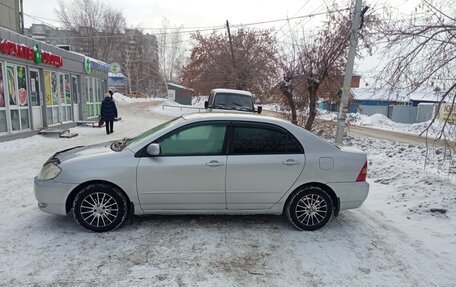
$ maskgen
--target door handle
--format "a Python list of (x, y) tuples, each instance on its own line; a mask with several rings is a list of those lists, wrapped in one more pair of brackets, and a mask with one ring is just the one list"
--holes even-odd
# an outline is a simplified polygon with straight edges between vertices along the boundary
[(288, 160), (282, 162), (283, 165), (290, 166), (298, 165), (301, 163), (298, 161), (296, 161), (292, 159), (288, 159)]
[(211, 167), (217, 167), (222, 166), (225, 164), (222, 162), (220, 162), (216, 160), (211, 160), (210, 162), (206, 162), (205, 165)]

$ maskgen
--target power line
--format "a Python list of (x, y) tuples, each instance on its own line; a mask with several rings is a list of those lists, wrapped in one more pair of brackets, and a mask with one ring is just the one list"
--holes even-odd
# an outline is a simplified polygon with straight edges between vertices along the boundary
[[(285, 21), (301, 19), (310, 18), (321, 15), (334, 13), (344, 11), (350, 9), (345, 7), (344, 9), (340, 9), (329, 11), (314, 13), (298, 16), (293, 17), (270, 20), (240, 24), (232, 25), (232, 27), (236, 28), (267, 24)], [(224, 26), (215, 26), (202, 29), (180, 30), (173, 32), (154, 33), (155, 36), (165, 35), (172, 34), (181, 34), (202, 32), (207, 31), (211, 31), (215, 32), (224, 28)], [(107, 38), (119, 38), (126, 37), (126, 35), (94, 35), (90, 36), (67, 36), (66, 39), (77, 39), (96, 38), (100, 39)], [(39, 19), (34, 16), (27, 14), (23, 14), (31, 18), (53, 27), (58, 28), (53, 25)], [(51, 37), (49, 38), (61, 38), (59, 37)], [(139, 38), (143, 35), (138, 35)]]

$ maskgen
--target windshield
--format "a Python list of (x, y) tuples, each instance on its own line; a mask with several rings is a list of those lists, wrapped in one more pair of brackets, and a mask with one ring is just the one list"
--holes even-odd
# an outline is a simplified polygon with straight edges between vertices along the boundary
[(217, 93), (215, 97), (215, 99), (214, 108), (227, 109), (238, 109), (252, 111), (252, 97), (248, 95), (237, 94), (231, 93)]
[(171, 120), (156, 126), (131, 139), (127, 139), (125, 146), (130, 146), (128, 145), (134, 144), (141, 141), (145, 138), (167, 127), (176, 122), (176, 123), (183, 119), (182, 117), (178, 117)]

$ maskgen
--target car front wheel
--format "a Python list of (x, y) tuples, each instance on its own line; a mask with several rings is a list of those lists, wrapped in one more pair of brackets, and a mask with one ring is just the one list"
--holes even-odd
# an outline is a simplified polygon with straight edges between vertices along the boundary
[(104, 232), (114, 230), (123, 224), (128, 214), (128, 207), (127, 200), (120, 190), (118, 188), (105, 184), (92, 184), (85, 187), (77, 194), (73, 203), (73, 212), (75, 221), (83, 228), (95, 232)]
[(300, 230), (313, 231), (321, 228), (329, 221), (332, 216), (333, 210), (333, 203), (330, 196), (321, 188), (313, 186), (305, 187), (294, 194), (292, 198), (288, 201), (285, 212), (288, 219), (293, 226)]

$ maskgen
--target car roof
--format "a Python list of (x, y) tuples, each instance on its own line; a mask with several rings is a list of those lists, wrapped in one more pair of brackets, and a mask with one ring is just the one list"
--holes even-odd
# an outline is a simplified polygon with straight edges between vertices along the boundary
[(280, 124), (291, 124), (290, 122), (282, 119), (278, 119), (278, 118), (250, 113), (228, 112), (212, 112), (199, 112), (183, 115), (181, 116), (186, 120), (200, 120), (198, 119), (205, 120), (238, 120), (243, 121), (241, 120), (251, 121), (268, 122)]
[(218, 88), (214, 89), (210, 92), (221, 93), (233, 93), (245, 95), (252, 96), (252, 93), (248, 91), (243, 90), (229, 89), (221, 88)]

